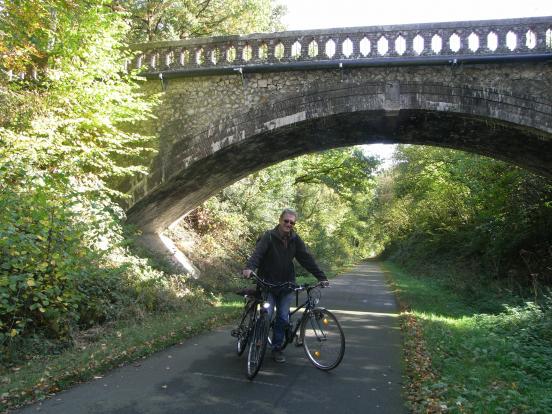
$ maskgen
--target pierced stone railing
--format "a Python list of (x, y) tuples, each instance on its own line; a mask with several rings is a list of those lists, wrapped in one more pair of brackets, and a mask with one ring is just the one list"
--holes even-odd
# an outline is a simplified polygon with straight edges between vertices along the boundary
[(536, 17), (515, 19), (362, 27), (306, 31), (294, 31), (264, 34), (202, 38), (140, 44), (133, 47), (138, 53), (128, 69), (139, 69), (144, 76), (179, 76), (236, 71), (289, 70), (312, 67), (355, 65), (377, 65), (426, 63), (455, 63), (465, 61), (485, 61), (515, 59), (541, 59), (552, 58), (552, 17)]

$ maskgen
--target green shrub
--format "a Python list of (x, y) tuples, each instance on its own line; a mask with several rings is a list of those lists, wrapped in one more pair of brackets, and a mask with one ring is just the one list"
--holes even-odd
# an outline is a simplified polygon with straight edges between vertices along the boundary
[(120, 223), (123, 215), (120, 209), (110, 201), (100, 182), (85, 176), (79, 180), (65, 173), (47, 170), (41, 165), (39, 152), (14, 152), (7, 145), (0, 148), (0, 241), (0, 346), (12, 347), (18, 343), (14, 338), (40, 336), (64, 341), (70, 339), (74, 331), (124, 316), (157, 310), (173, 309), (178, 306), (179, 297), (189, 293), (181, 282), (177, 287), (164, 273), (154, 270), (146, 260), (134, 257), (132, 253), (122, 247), (123, 231)]
[(107, 250), (102, 250), (99, 245), (106, 243), (109, 236), (109, 224), (114, 225), (113, 219), (105, 209), (108, 201), (99, 197), (91, 198), (89, 184), (79, 183), (63, 174), (36, 169), (32, 159), (19, 156), (13, 156), (2, 160), (0, 164), (0, 257), (0, 343), (38, 328), (46, 329), (53, 336), (65, 337), (80, 319), (81, 303), (89, 300), (87, 284), (91, 281), (102, 279), (104, 274), (100, 267)]

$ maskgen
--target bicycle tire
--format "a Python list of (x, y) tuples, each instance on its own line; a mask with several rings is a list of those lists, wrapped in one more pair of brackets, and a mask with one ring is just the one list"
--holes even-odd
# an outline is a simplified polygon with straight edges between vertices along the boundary
[(237, 332), (236, 351), (238, 356), (241, 356), (247, 347), (248, 341), (253, 329), (253, 324), (255, 320), (255, 314), (256, 308), (254, 304), (250, 304), (246, 311), (242, 316), (240, 323), (238, 327)]
[(261, 367), (266, 350), (268, 340), (269, 322), (268, 317), (265, 313), (261, 313), (255, 324), (252, 335), (249, 341), (247, 365), (247, 378), (251, 380), (256, 376)]
[(315, 308), (307, 312), (302, 321), (300, 331), (300, 340), (302, 340), (304, 349), (307, 357), (316, 368), (327, 371), (333, 369), (339, 365), (343, 358), (345, 350), (345, 337), (342, 328), (334, 314), (327, 310), (322, 308)]

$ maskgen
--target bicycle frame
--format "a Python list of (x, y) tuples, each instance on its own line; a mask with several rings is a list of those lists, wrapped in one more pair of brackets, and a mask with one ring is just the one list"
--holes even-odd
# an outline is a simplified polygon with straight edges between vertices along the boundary
[[(317, 284), (313, 286), (304, 285), (300, 286), (295, 289), (296, 299), (296, 308), (292, 311), (290, 311), (289, 316), (290, 325), (292, 325), (292, 318), (296, 313), (302, 309), (304, 309), (303, 313), (291, 331), (291, 335), (286, 335), (285, 338), (286, 344), (289, 344), (296, 337), (297, 333), (301, 326), (303, 320), (308, 317), (308, 312), (316, 307), (315, 299), (311, 297), (311, 292), (316, 288), (320, 286), (320, 284)], [(307, 297), (303, 303), (299, 307), (299, 293), (304, 290), (308, 291), (307, 292)]]

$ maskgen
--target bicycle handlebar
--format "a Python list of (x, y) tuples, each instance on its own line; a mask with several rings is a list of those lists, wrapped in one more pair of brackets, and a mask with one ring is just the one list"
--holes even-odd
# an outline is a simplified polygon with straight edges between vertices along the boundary
[(297, 285), (291, 282), (286, 282), (279, 284), (275, 284), (268, 282), (261, 278), (254, 272), (252, 270), (251, 274), (256, 281), (263, 285), (267, 287), (276, 288), (286, 287), (295, 288)]
[(263, 285), (267, 287), (278, 288), (287, 287), (291, 288), (297, 292), (306, 290), (309, 291), (313, 289), (318, 287), (322, 288), (329, 287), (325, 285), (328, 280), (320, 281), (314, 285), (305, 284), (299, 285), (292, 282), (286, 282), (279, 284), (274, 284), (267, 282), (259, 277), (254, 271), (251, 271), (251, 275), (259, 282)]

